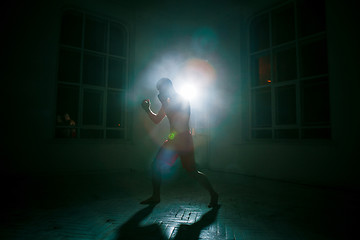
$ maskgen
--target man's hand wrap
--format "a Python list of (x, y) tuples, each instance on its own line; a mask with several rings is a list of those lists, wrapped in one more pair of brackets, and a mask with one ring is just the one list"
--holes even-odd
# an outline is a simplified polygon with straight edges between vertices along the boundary
[(150, 106), (151, 104), (149, 99), (146, 99), (142, 101), (141, 105), (142, 107), (147, 113), (150, 112)]

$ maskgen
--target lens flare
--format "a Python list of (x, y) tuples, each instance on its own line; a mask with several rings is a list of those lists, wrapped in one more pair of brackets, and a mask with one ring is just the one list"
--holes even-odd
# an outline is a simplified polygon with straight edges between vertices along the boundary
[(206, 86), (212, 84), (216, 77), (216, 73), (212, 65), (207, 61), (202, 59), (193, 58), (188, 60), (187, 60), (181, 72), (181, 77), (195, 82), (198, 85)]
[(171, 132), (168, 137), (170, 140), (174, 140), (176, 133), (175, 132)]

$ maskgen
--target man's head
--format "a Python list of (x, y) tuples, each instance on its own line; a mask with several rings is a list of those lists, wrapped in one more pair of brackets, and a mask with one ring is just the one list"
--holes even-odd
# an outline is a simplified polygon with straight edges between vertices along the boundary
[(172, 82), (169, 78), (162, 78), (159, 80), (158, 81), (156, 85), (156, 88), (160, 91), (166, 92), (168, 91), (172, 91), (174, 90)]
[(158, 96), (161, 102), (162, 102), (168, 98), (172, 98), (170, 97), (175, 94), (175, 91), (171, 80), (167, 78), (162, 78), (157, 82), (156, 87), (159, 92), (159, 96)]

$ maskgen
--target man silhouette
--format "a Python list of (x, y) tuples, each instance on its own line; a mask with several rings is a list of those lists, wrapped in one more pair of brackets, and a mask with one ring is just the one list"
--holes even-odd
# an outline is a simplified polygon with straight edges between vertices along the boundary
[(195, 163), (193, 139), (189, 129), (190, 111), (190, 105), (188, 101), (182, 97), (176, 92), (170, 79), (166, 78), (161, 78), (157, 83), (156, 87), (159, 92), (158, 97), (162, 105), (158, 113), (154, 113), (150, 108), (151, 104), (149, 98), (142, 101), (142, 107), (146, 112), (149, 118), (156, 124), (160, 123), (165, 116), (168, 118), (170, 125), (170, 133), (167, 139), (160, 148), (152, 164), (152, 177), (153, 193), (151, 197), (141, 202), (141, 204), (156, 204), (160, 202), (160, 196), (161, 174), (163, 169), (173, 165), (178, 157), (180, 158), (183, 168), (209, 192), (210, 196), (210, 202), (208, 205), (209, 208), (218, 206), (218, 195), (214, 190), (207, 177), (196, 169)]

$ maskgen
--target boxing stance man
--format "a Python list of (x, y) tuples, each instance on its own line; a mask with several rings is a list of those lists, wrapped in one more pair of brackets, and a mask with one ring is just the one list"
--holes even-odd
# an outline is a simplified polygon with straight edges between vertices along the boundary
[(161, 146), (152, 164), (152, 177), (153, 193), (151, 197), (141, 202), (141, 204), (156, 204), (160, 202), (160, 196), (161, 174), (162, 170), (173, 165), (178, 157), (180, 158), (183, 168), (209, 192), (210, 196), (209, 208), (218, 206), (218, 195), (214, 190), (207, 177), (196, 169), (195, 163), (193, 139), (189, 129), (190, 111), (190, 103), (182, 97), (176, 92), (170, 79), (166, 78), (163, 78), (158, 81), (156, 86), (159, 93), (158, 97), (162, 105), (158, 113), (156, 115), (150, 108), (151, 104), (148, 98), (142, 101), (142, 107), (146, 112), (149, 118), (156, 124), (160, 123), (165, 116), (168, 118), (170, 125), (170, 133), (167, 140)]

